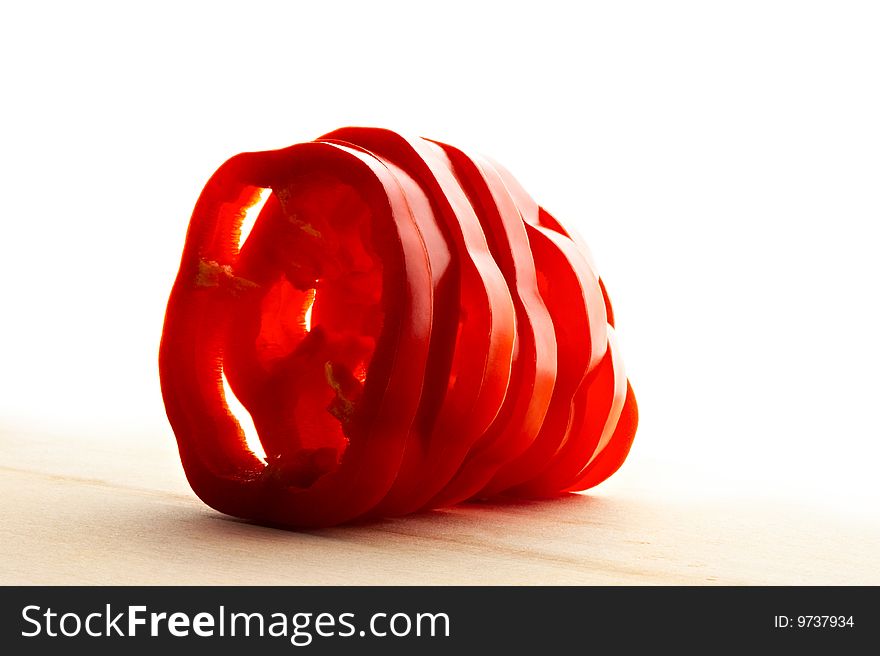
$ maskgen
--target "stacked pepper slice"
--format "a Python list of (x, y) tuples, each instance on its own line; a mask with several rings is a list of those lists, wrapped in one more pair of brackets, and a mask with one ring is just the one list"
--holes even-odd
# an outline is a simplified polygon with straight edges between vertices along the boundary
[[(543, 497), (594, 486), (616, 471), (628, 453), (637, 426), (637, 410), (615, 340), (610, 302), (586, 246), (533, 200), (503, 166), (448, 145), (374, 128), (343, 128), (311, 142), (276, 151), (240, 154), (223, 164), (206, 185), (192, 215), (179, 272), (168, 304), (160, 351), (161, 390), (188, 480), (199, 497), (220, 512), (269, 524), (296, 527), (331, 525), (366, 516), (391, 516), (497, 494)], [(265, 457), (256, 456), (224, 395), (224, 381), (251, 415)], [(241, 240), (242, 222), (263, 201), (251, 233)]]

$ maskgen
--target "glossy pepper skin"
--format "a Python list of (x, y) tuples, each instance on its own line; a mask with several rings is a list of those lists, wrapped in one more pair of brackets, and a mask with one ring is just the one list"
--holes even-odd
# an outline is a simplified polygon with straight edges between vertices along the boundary
[[(394, 516), (491, 495), (546, 497), (595, 486), (619, 468), (629, 451), (637, 426), (637, 408), (615, 337), (610, 301), (586, 245), (538, 205), (500, 164), (444, 144), (373, 128), (343, 128), (310, 142), (275, 151), (240, 154), (224, 163), (207, 183), (193, 211), (178, 275), (168, 303), (159, 359), (163, 397), (188, 480), (199, 498), (223, 513), (267, 524), (290, 527), (327, 526), (369, 516)], [(224, 396), (223, 378), (251, 415), (266, 457), (253, 454)], [(265, 200), (250, 234), (241, 241), (241, 226), (249, 207)]]

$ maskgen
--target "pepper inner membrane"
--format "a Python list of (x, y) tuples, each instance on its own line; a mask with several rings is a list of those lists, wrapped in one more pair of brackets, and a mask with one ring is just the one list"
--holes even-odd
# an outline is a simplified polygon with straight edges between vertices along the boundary
[(262, 295), (248, 335), (232, 335), (232, 340), (251, 340), (245, 347), (261, 375), (258, 393), (244, 395), (267, 460), (267, 473), (280, 477), (285, 485), (307, 487), (338, 466), (350, 440), (358, 434), (358, 404), (367, 381), (369, 367), (383, 323), (381, 261), (374, 248), (370, 208), (354, 187), (327, 176), (311, 174), (274, 191), (258, 220), (267, 224), (263, 230), (254, 229), (258, 257), (270, 266), (263, 273)]

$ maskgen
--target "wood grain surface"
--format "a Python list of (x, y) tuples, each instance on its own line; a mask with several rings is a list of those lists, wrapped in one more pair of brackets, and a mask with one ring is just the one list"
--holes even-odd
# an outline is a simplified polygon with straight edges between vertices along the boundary
[(636, 459), (597, 491), (548, 501), (467, 504), (447, 510), (323, 530), (295, 532), (267, 528), (224, 517), (199, 502), (184, 481), (172, 440), (96, 439), (0, 432), (0, 549), (0, 584), (697, 584), (880, 584), (880, 523), (869, 516), (849, 516), (805, 503), (748, 497), (661, 493), (663, 473)]

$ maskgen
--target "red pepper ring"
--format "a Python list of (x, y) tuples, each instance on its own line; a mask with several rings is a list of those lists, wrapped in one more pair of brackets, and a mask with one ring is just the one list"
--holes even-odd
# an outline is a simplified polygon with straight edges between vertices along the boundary
[[(268, 523), (298, 526), (331, 525), (357, 517), (379, 502), (393, 482), (418, 404), (428, 349), (432, 311), (430, 276), (424, 245), (400, 187), (386, 169), (365, 155), (330, 144), (308, 143), (277, 151), (238, 155), (222, 166), (207, 184), (194, 210), (179, 272), (169, 302), (160, 350), (160, 373), (167, 414), (176, 434), (184, 468), (193, 490), (209, 505), (226, 514)], [(336, 468), (303, 489), (288, 479), (283, 465), (264, 465), (246, 447), (243, 432), (224, 402), (221, 383), (224, 338), (235, 296), (257, 292), (256, 283), (237, 277), (237, 236), (244, 208), (261, 188), (284, 189), (295, 174), (311, 175), (318, 170), (355, 188), (369, 208), (383, 267), (383, 328), (366, 376), (360, 408), (348, 429), (351, 441)], [(289, 224), (287, 230), (301, 229)]]

